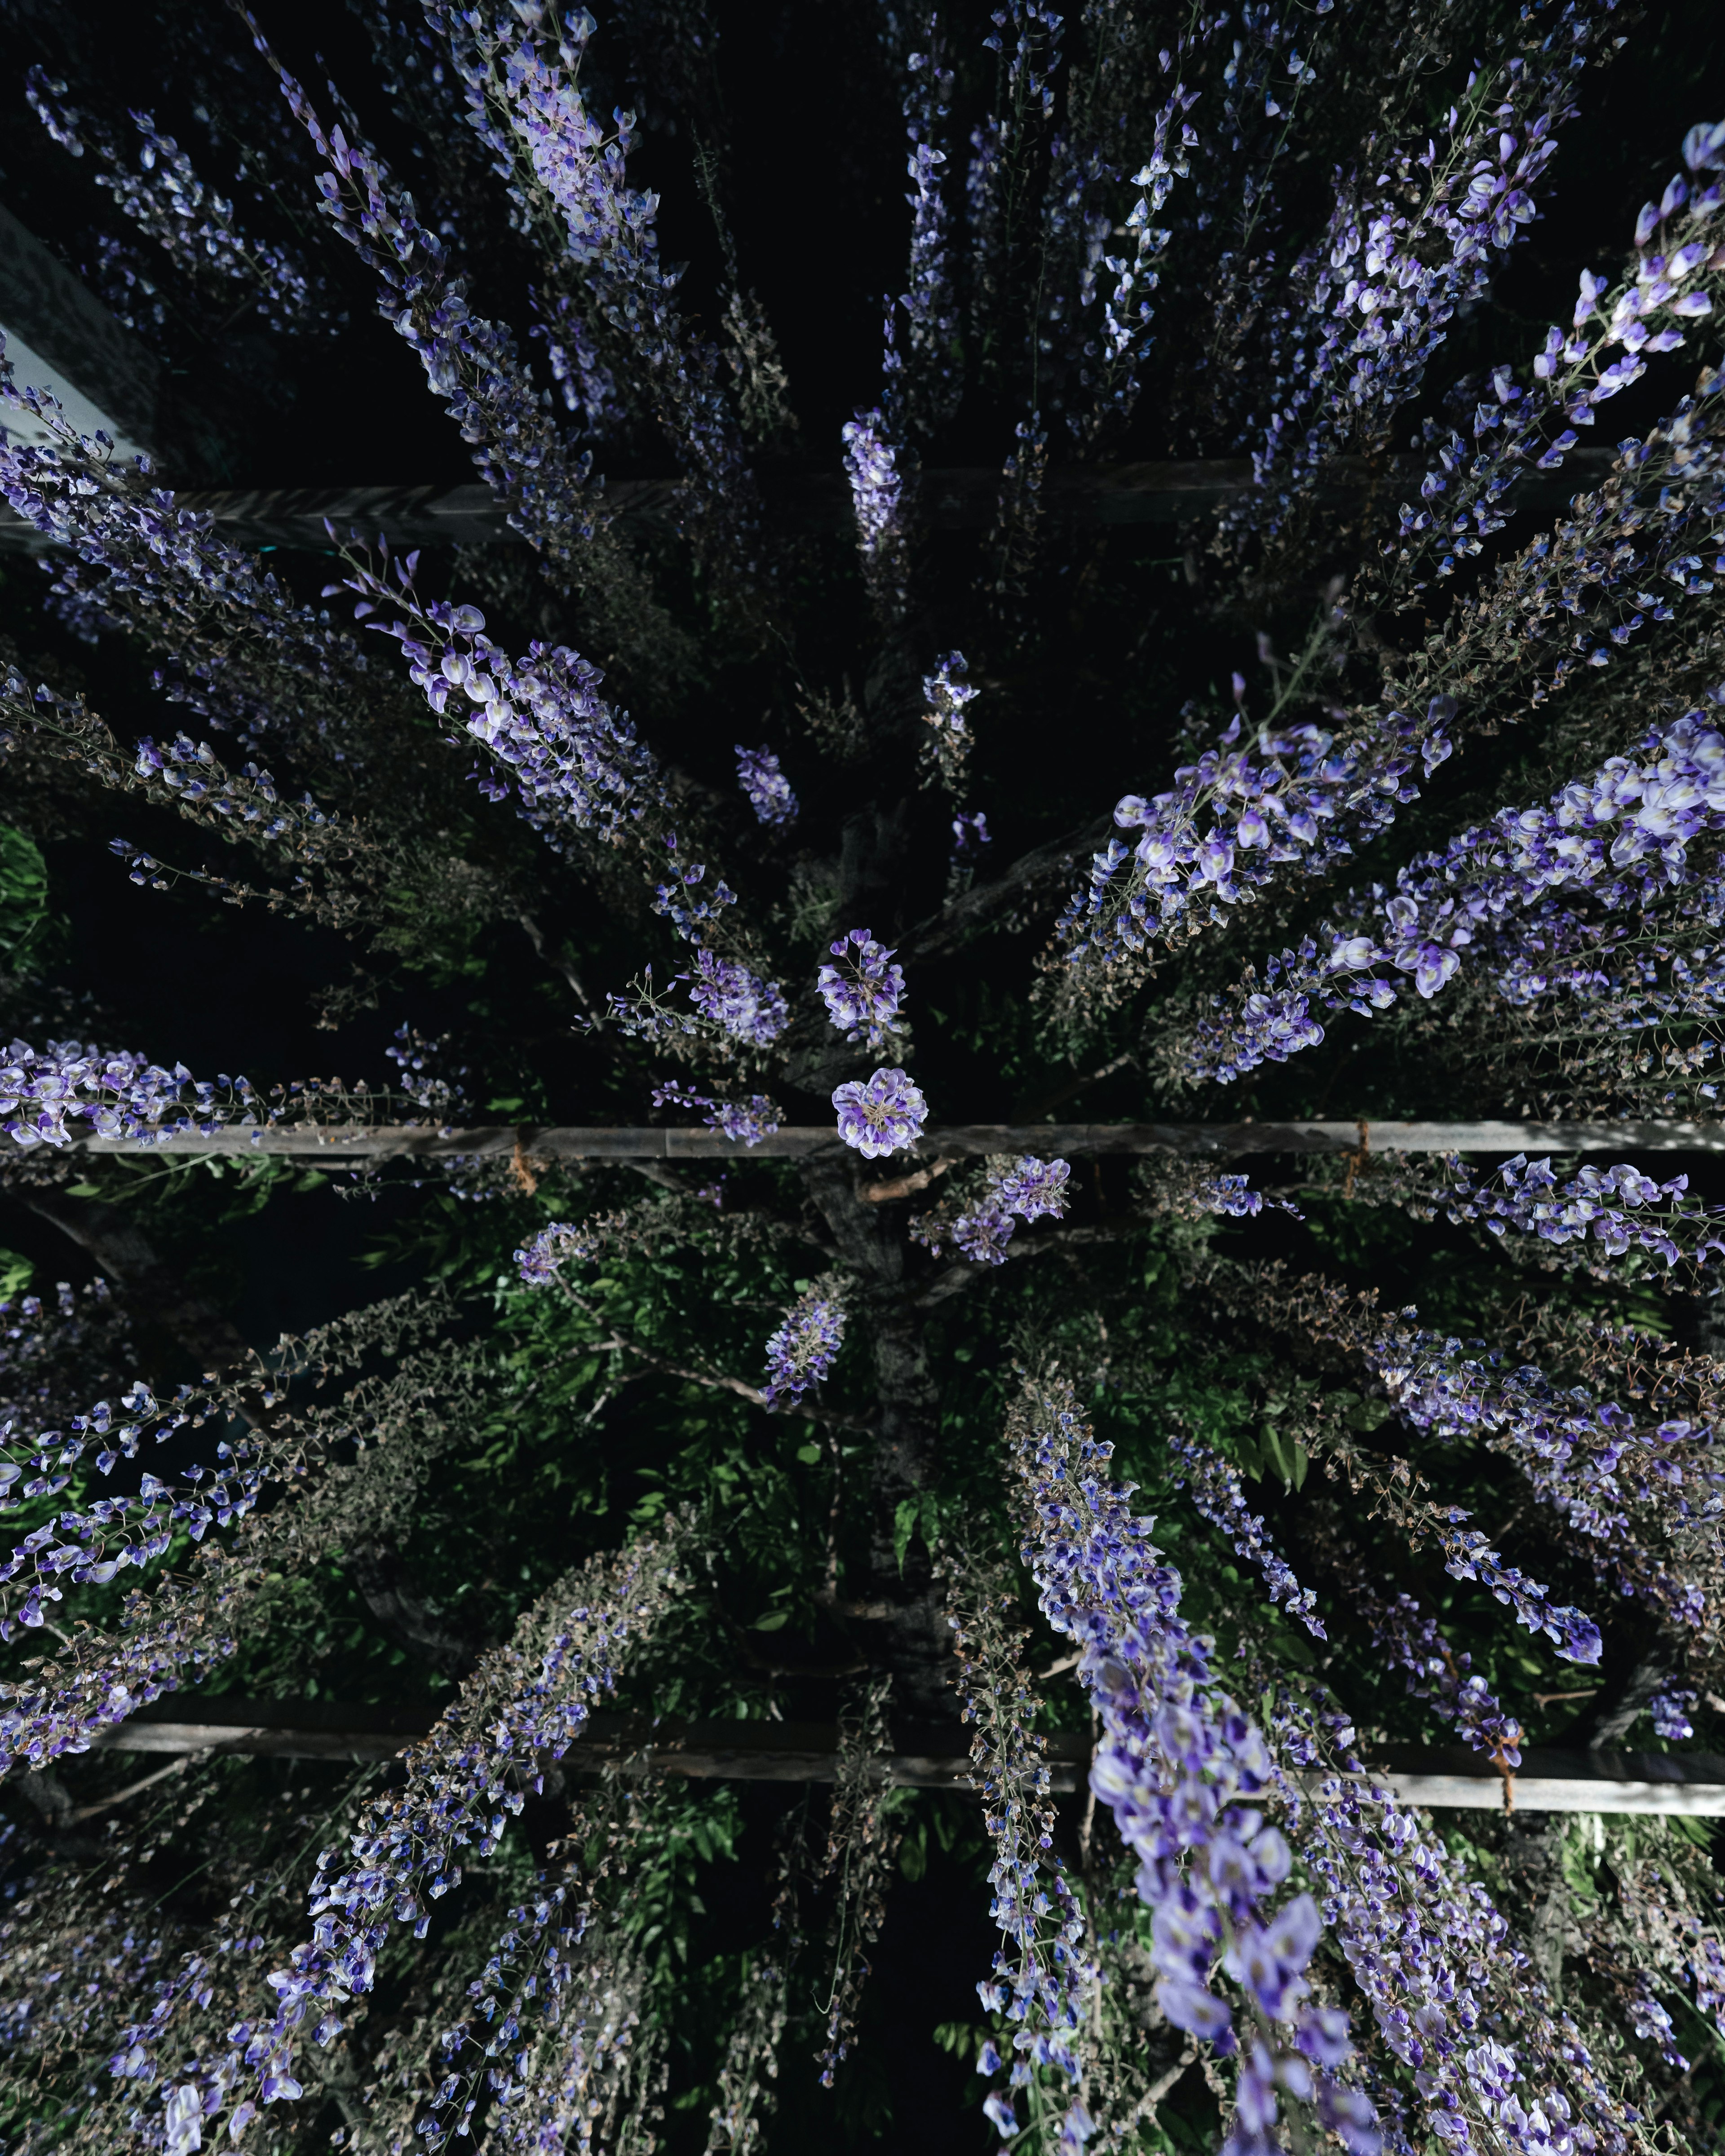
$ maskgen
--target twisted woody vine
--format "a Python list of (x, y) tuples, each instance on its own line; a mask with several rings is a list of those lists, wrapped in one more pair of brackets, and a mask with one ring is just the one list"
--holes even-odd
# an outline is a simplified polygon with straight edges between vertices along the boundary
[[(1603, 2156), (1717, 2148), (1725, 2132), (1725, 1906), (1707, 1809), (1546, 1808), (1541, 1760), (1666, 1788), (1725, 1783), (1724, 1327), (1725, 1129), (1725, 46), (1693, 0), (963, 1), (614, 0), (602, 11), (429, 0), (157, 0), (129, 13), (7, 0), (0, 242), (0, 2145), (8, 2151), (953, 2151)], [(1398, 1150), (1391, 1127), (1462, 1119), (1475, 1141)], [(1416, 1754), (1484, 1795), (1425, 1804)]]

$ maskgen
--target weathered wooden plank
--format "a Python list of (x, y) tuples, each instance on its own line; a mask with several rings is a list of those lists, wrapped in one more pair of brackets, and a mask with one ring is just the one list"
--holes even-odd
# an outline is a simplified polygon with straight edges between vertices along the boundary
[[(209, 1751), (352, 1761), (388, 1761), (432, 1727), (432, 1713), (316, 1702), (267, 1702), (180, 1696), (156, 1702), (95, 1739), (101, 1748), (171, 1755)], [(563, 1762), (573, 1772), (616, 1763), (626, 1771), (670, 1773), (691, 1778), (828, 1783), (835, 1778), (839, 1737), (836, 1725), (767, 1721), (698, 1722), (602, 1712), (594, 1713)], [(1725, 1758), (1708, 1753), (1575, 1753), (1529, 1748), (1509, 1789), (1514, 1810), (1725, 1816)], [(1369, 1803), (1373, 1789), (1389, 1789), (1404, 1802), (1441, 1809), (1506, 1810), (1506, 1779), (1477, 1754), (1462, 1748), (1395, 1746), (1374, 1758), (1355, 1790)], [(971, 1731), (955, 1724), (897, 1727), (877, 1767), (881, 1779), (898, 1786), (968, 1788)], [(1046, 1739), (1053, 1791), (1070, 1794), (1084, 1785), (1089, 1753), (1086, 1738), (1067, 1732)], [(1302, 1775), (1307, 1793), (1321, 1798), (1324, 1777)]]
[[(1670, 1120), (1598, 1123), (1483, 1121), (1374, 1122), (1349, 1120), (1289, 1122), (972, 1125), (931, 1127), (909, 1151), (917, 1158), (967, 1158), (1026, 1152), (1042, 1155), (1153, 1154), (1227, 1158), (1257, 1154), (1370, 1152), (1563, 1154), (1725, 1151), (1725, 1123)], [(516, 1152), (542, 1158), (695, 1160), (802, 1157), (839, 1144), (833, 1126), (785, 1126), (752, 1147), (742, 1147), (711, 1129), (654, 1127), (293, 1124), (254, 1130), (233, 1128), (177, 1133), (151, 1142), (156, 1149), (177, 1153), (242, 1155), (253, 1152), (325, 1160), (506, 1156)], [(90, 1155), (137, 1152), (141, 1141), (74, 1135), (68, 1149)]]

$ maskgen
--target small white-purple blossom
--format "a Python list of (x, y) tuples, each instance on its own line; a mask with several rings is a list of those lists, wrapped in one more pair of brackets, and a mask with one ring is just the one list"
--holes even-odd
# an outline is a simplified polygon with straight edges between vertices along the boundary
[(513, 1253), (523, 1285), (542, 1287), (552, 1281), (566, 1263), (590, 1261), (598, 1250), (598, 1237), (584, 1224), (552, 1223)]
[(975, 852), (992, 843), (984, 813), (979, 812), (960, 812), (952, 821), (951, 827), (954, 839), (953, 851), (956, 857)]
[(674, 1080), (655, 1087), (652, 1095), (653, 1106), (685, 1106), (702, 1109), (705, 1126), (719, 1131), (729, 1140), (752, 1147), (780, 1128), (783, 1113), (768, 1097), (754, 1094), (746, 1101), (721, 1099), (699, 1093)]
[(777, 1038), (789, 1020), (786, 999), (775, 983), (759, 978), (738, 962), (722, 959), (705, 948), (696, 954), (696, 973), (689, 988), (690, 1000), (698, 1012), (732, 1038), (750, 1045), (765, 1046)]
[(1023, 1156), (1014, 1165), (1001, 1162), (992, 1164), (982, 1194), (943, 1229), (938, 1212), (912, 1225), (911, 1235), (938, 1256), (943, 1238), (949, 1238), (962, 1255), (973, 1264), (1004, 1265), (1016, 1218), (1029, 1222), (1043, 1217), (1064, 1218), (1070, 1164), (1060, 1158), (1045, 1162), (1033, 1156)]
[(769, 1405), (799, 1399), (810, 1387), (825, 1379), (843, 1341), (845, 1314), (841, 1301), (813, 1289), (803, 1296), (767, 1342), (768, 1382), (762, 1389)]
[(832, 1024), (854, 1043), (865, 1043), (872, 1050), (878, 1050), (888, 1037), (904, 1030), (896, 1021), (906, 987), (902, 969), (892, 963), (894, 951), (876, 942), (868, 929), (853, 929), (830, 945), (831, 957), (839, 963), (820, 967), (817, 983)]
[(838, 1116), (838, 1132), (844, 1142), (869, 1158), (882, 1158), (912, 1145), (922, 1131), (928, 1113), (925, 1096), (902, 1070), (882, 1066), (866, 1081), (850, 1081), (836, 1088), (831, 1097)]
[(778, 758), (764, 747), (753, 751), (736, 744), (739, 783), (761, 823), (773, 825), (788, 824), (796, 818), (798, 809), (798, 799), (782, 773)]

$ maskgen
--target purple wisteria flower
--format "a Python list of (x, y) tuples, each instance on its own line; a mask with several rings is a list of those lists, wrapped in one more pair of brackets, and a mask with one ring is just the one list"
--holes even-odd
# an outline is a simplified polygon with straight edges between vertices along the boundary
[(1673, 1742), (1688, 1741), (1695, 1736), (1692, 1717), (1698, 1705), (1698, 1692), (1695, 1688), (1672, 1682), (1662, 1686), (1650, 1700), (1647, 1710), (1652, 1719), (1656, 1734), (1662, 1739)]
[(481, 744), (507, 778), (485, 788), (495, 799), (516, 792), (523, 816), (555, 844), (560, 824), (613, 834), (639, 817), (644, 807), (669, 808), (656, 764), (628, 721), (598, 695), (603, 672), (567, 647), (534, 643), (518, 663), (485, 634), (485, 616), (475, 606), (422, 599), (414, 587), (417, 552), (393, 564), (386, 551), (381, 573), (351, 552), (345, 556), (350, 576), (323, 588), (326, 598), (349, 589), (359, 595), (355, 616), (400, 644), (410, 677), (434, 711)]
[(1725, 737), (1700, 708), (1645, 736), (1636, 757), (1615, 757), (1590, 776), (1570, 781), (1544, 808), (1502, 810), (1489, 826), (1464, 831), (1440, 854), (1422, 855), (1399, 872), (1394, 889), (1373, 886), (1363, 921), (1356, 899), (1339, 908), (1318, 933), (1268, 963), (1265, 990), (1250, 983), (1214, 1001), (1215, 1014), (1196, 1030), (1185, 1062), (1191, 1077), (1229, 1082), (1266, 1060), (1278, 1060), (1324, 1038), (1312, 1007), (1367, 1014), (1397, 1001), (1404, 976), (1427, 1000), (1461, 971), (1471, 946), (1487, 949), (1538, 908), (1537, 932), (1548, 934), (1558, 896), (1585, 898), (1609, 913), (1646, 909), (1699, 873), (1695, 843), (1725, 829)]
[(967, 680), (968, 665), (963, 654), (953, 650), (937, 660), (934, 671), (922, 679), (925, 703), (924, 722), (932, 730), (930, 746), (936, 769), (947, 786), (956, 791), (961, 785), (973, 741), (965, 716), (967, 706), (981, 693)]
[(1007, 1158), (991, 1162), (981, 1194), (947, 1224), (938, 1211), (912, 1224), (911, 1235), (937, 1256), (947, 1239), (969, 1262), (997, 1265), (1004, 1264), (1016, 1218), (1029, 1222), (1042, 1217), (1064, 1218), (1070, 1164), (1059, 1158), (1046, 1162), (1025, 1155), (1014, 1163)]
[(962, 812), (952, 819), (951, 827), (953, 836), (953, 852), (955, 858), (978, 853), (982, 848), (992, 843), (984, 813), (979, 812)]
[[(1009, 2088), (990, 2092), (987, 2113), (1004, 2134), (1017, 2130), (1013, 2090), (1030, 2084), (1035, 2067), (1053, 2067), (1066, 2077), (1071, 2097), (1060, 2145), (1062, 2152), (1079, 2149), (1094, 2129), (1083, 2103), (1087, 2028), (1099, 1975), (1082, 1907), (1073, 1893), (1060, 1861), (1050, 1856), (1055, 1825), (1045, 1740), (1034, 1729), (1038, 1702), (1020, 1658), (1024, 1635), (1008, 1627), (1004, 1613), (1013, 1604), (1004, 1568), (960, 1561), (948, 1604), (964, 1720), (972, 1725), (972, 1784), (980, 1790), (992, 1853), (990, 1915), (1004, 1942), (993, 1955), (992, 1976), (977, 1985), (983, 2004), (1011, 2026)], [(1005, 2063), (992, 2037), (980, 2052), (977, 2071), (993, 2076)]]
[[(1584, 1387), (1558, 1389), (1532, 1364), (1512, 1368), (1492, 1352), (1403, 1322), (1379, 1329), (1360, 1343), (1398, 1414), (1414, 1428), (1444, 1440), (1473, 1434), (1512, 1458), (1538, 1496), (1558, 1512), (1601, 1577), (1684, 1627), (1699, 1627), (1707, 1620), (1707, 1598), (1696, 1581), (1676, 1575), (1650, 1546), (1636, 1516), (1649, 1514), (1718, 1551), (1725, 1474), (1714, 1462), (1712, 1430), (1679, 1419), (1643, 1428), (1615, 1402), (1597, 1400)], [(1553, 1638), (1564, 1658), (1592, 1663), (1600, 1653), (1598, 1630), (1577, 1610), (1548, 1607), (1541, 1587), (1482, 1567), (1478, 1574), (1523, 1622)]]
[(909, 146), (906, 169), (913, 189), (905, 198), (912, 213), (907, 289), (897, 302), (905, 319), (908, 360), (901, 359), (895, 339), (887, 339), (881, 404), (896, 439), (929, 434), (952, 418), (963, 395), (957, 311), (949, 256), (947, 205), (941, 186), (948, 157), (934, 139), (948, 123), (955, 77), (944, 62), (939, 18), (928, 18), (929, 50), (907, 55), (908, 82), (903, 104)]
[(752, 1147), (780, 1128), (783, 1116), (775, 1103), (764, 1096), (752, 1095), (747, 1101), (717, 1099), (695, 1091), (675, 1080), (655, 1086), (652, 1095), (653, 1106), (686, 1106), (704, 1110), (703, 1122), (707, 1127), (718, 1130), (729, 1140)]
[(844, 1337), (845, 1314), (841, 1300), (815, 1288), (804, 1294), (766, 1343), (768, 1380), (762, 1392), (768, 1404), (795, 1400), (828, 1376)]
[(1657, 1256), (1668, 1268), (1683, 1261), (1702, 1265), (1725, 1255), (1722, 1209), (1701, 1203), (1685, 1204), (1689, 1178), (1686, 1174), (1659, 1184), (1626, 1163), (1600, 1169), (1585, 1164), (1568, 1181), (1559, 1182), (1548, 1158), (1532, 1162), (1518, 1153), (1487, 1177), (1451, 1154), (1445, 1161), (1445, 1185), (1437, 1199), (1451, 1221), (1479, 1221), (1498, 1235), (1512, 1228), (1560, 1246), (1593, 1240), (1609, 1258), (1636, 1250)]
[(134, 1138), (147, 1146), (185, 1131), (210, 1134), (234, 1124), (259, 1131), (273, 1119), (243, 1076), (197, 1082), (182, 1065), (169, 1071), (130, 1051), (106, 1052), (72, 1041), (49, 1042), (42, 1052), (16, 1039), (0, 1055), (0, 1129), (20, 1147), (65, 1145), (73, 1137), (68, 1119), (86, 1122), (97, 1137)]
[(538, 1232), (527, 1244), (513, 1253), (522, 1285), (536, 1287), (549, 1285), (566, 1264), (590, 1262), (599, 1249), (599, 1237), (588, 1224), (554, 1222)]
[(1021, 1402), (1012, 1427), (1014, 1460), (1029, 1514), (1024, 1553), (1050, 1624), (1081, 1648), (1080, 1673), (1101, 1724), (1090, 1781), (1139, 1861), (1136, 1888), (1153, 1912), (1157, 2003), (1171, 2021), (1224, 2056), (1238, 2056), (1236, 2127), (1226, 2146), (1232, 2156), (1269, 2148), (1281, 2096), (1309, 2105), (1356, 2156), (1377, 2156), (1380, 2140), (1370, 2103), (1334, 2078), (1352, 2053), (1345, 2013), (1316, 2005), (1307, 1972), (1324, 1923), (1310, 1893), (1278, 1898), (1293, 1865), (1289, 1845), (1256, 1801), (1276, 1789), (1279, 1771), (1261, 1732), (1224, 1691), (1210, 1667), (1209, 1643), (1191, 1634), (1179, 1614), (1182, 1585), (1109, 1473), (1110, 1452), (1080, 1420), (1070, 1390), (1062, 1387)]
[(1296, 1617), (1313, 1637), (1327, 1640), (1325, 1627), (1317, 1614), (1313, 1591), (1301, 1588), (1291, 1568), (1270, 1543), (1263, 1519), (1249, 1510), (1238, 1469), (1208, 1445), (1183, 1432), (1169, 1438), (1169, 1448), (1175, 1461), (1175, 1487), (1185, 1486), (1199, 1514), (1225, 1534), (1237, 1553), (1255, 1565), (1263, 1576), (1271, 1604), (1286, 1602), (1287, 1615)]
[(680, 271), (660, 260), (656, 226), (657, 195), (629, 184), (626, 162), (637, 138), (634, 116), (620, 107), (603, 120), (588, 111), (578, 74), (595, 20), (583, 9), (551, 18), (536, 7), (489, 13), (429, 0), (425, 11), (466, 90), (467, 121), (493, 154), (527, 221), (559, 223), (562, 249), (580, 273), (579, 295), (625, 348), (647, 387), (647, 403), (684, 470), (683, 504), (702, 550), (731, 575), (752, 573), (759, 552), (759, 498), (735, 413), (721, 387), (718, 352), (690, 334), (675, 306)]
[(775, 1040), (788, 1022), (788, 1007), (777, 984), (757, 977), (739, 962), (726, 960), (704, 948), (696, 954), (696, 975), (689, 988), (690, 998), (696, 1011), (730, 1037), (750, 1045), (766, 1046)]
[(799, 808), (797, 798), (783, 774), (778, 757), (766, 748), (750, 750), (739, 744), (736, 746), (739, 783), (761, 823), (772, 825), (786, 824), (795, 819)]
[(897, 620), (905, 608), (908, 567), (902, 498), (904, 485), (880, 410), (861, 413), (843, 426), (844, 466), (850, 488), (865, 578), (878, 609), (889, 620)]
[(927, 1108), (924, 1095), (901, 1070), (882, 1066), (866, 1081), (850, 1081), (834, 1090), (831, 1098), (838, 1116), (838, 1132), (844, 1142), (869, 1158), (881, 1158), (912, 1145), (920, 1135), (927, 1120)]
[(1452, 698), (1431, 699), (1423, 721), (1393, 711), (1363, 739), (1338, 749), (1333, 735), (1313, 725), (1260, 732), (1251, 747), (1240, 747), (1244, 716), (1237, 714), (1216, 747), (1176, 771), (1174, 788), (1150, 799), (1128, 794), (1115, 807), (1114, 819), (1122, 830), (1142, 832), (1135, 844), (1117, 839), (1095, 857), (1088, 887), (1073, 895), (1059, 923), (1072, 964), (1106, 965), (1142, 954), (1157, 943), (1186, 937), (1255, 899), (1291, 865), (1304, 874), (1321, 875), (1391, 825), (1399, 806), (1419, 798), (1416, 766), (1428, 776), (1451, 751), (1447, 732), (1457, 710)]
[(1357, 1573), (1349, 1579), (1348, 1594), (1353, 1607), (1367, 1620), (1377, 1645), (1406, 1671), (1408, 1692), (1429, 1704), (1440, 1718), (1455, 1723), (1468, 1744), (1507, 1772), (1520, 1766), (1522, 1732), (1518, 1720), (1506, 1712), (1481, 1676), (1472, 1671), (1471, 1656), (1452, 1647), (1433, 1619), (1407, 1593), (1381, 1594), (1369, 1578)]
[(853, 929), (830, 945), (830, 954), (839, 963), (822, 965), (816, 982), (831, 1023), (852, 1043), (865, 1043), (876, 1051), (886, 1039), (905, 1030), (896, 1021), (905, 989), (903, 970), (892, 963), (894, 951), (876, 942), (868, 929)]
[(234, 204), (203, 184), (176, 140), (159, 131), (150, 111), (134, 110), (129, 115), (141, 138), (135, 168), (108, 128), (64, 103), (66, 85), (33, 66), (26, 74), (26, 99), (54, 138), (78, 158), (92, 153), (94, 184), (112, 195), (118, 208), (150, 239), (163, 249), (193, 285), (231, 308), (249, 298), (273, 329), (287, 333), (328, 324), (330, 317), (321, 280), (315, 286), (298, 254), (243, 231)]
[[(265, 2104), (301, 2093), (291, 2066), (295, 2034), (310, 2021), (315, 2041), (326, 2046), (343, 2028), (342, 2006), (373, 1989), (378, 1955), (396, 1925), (408, 1924), (424, 1938), (435, 1900), (460, 1882), (464, 1848), (480, 1859), (492, 1853), (546, 1761), (562, 1758), (588, 1718), (592, 1701), (614, 1686), (619, 1666), (679, 1583), (677, 1541), (673, 1535), (593, 1563), (559, 1582), (519, 1620), (511, 1645), (487, 1655), (427, 1738), (401, 1754), (406, 1790), (371, 1800), (346, 1848), (324, 1851), (309, 1897), (314, 1933), (268, 1980), (277, 1998), (273, 2020), (229, 2031), (253, 2075), (257, 2102)], [(241, 2123), (252, 2114), (249, 2101), (234, 2114)]]

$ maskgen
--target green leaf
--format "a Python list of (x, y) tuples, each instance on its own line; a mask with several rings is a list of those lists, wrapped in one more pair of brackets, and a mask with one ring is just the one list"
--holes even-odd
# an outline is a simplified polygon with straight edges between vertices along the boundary
[(817, 1465), (823, 1456), (822, 1449), (817, 1445), (811, 1443), (798, 1448), (795, 1456), (799, 1462), (807, 1466)]
[(790, 1613), (786, 1609), (768, 1611), (757, 1619), (752, 1628), (760, 1632), (774, 1632), (783, 1628), (788, 1623)]

